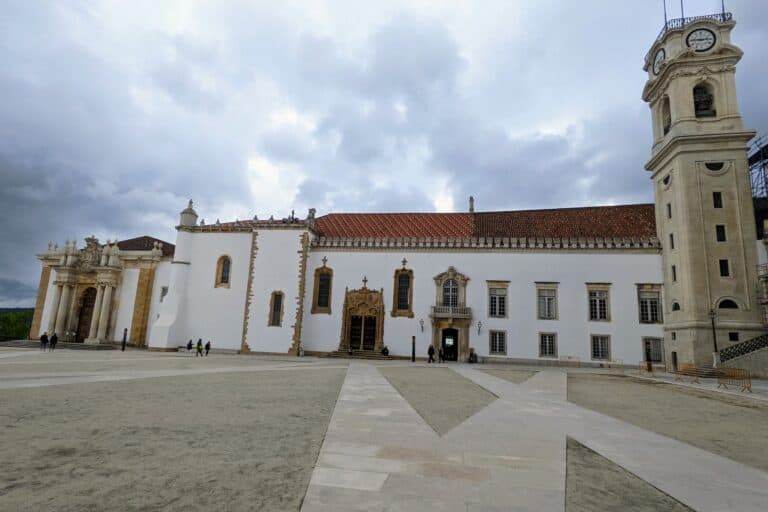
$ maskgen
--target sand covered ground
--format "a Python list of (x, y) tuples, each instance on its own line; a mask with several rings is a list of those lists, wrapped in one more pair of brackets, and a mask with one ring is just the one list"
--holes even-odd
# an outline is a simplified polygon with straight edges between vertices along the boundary
[[(317, 368), (206, 374), (52, 386), (0, 391), (0, 461), (0, 510), (61, 511), (103, 510), (241, 510), (298, 511), (346, 372), (345, 368)], [(222, 358), (221, 364), (255, 363), (251, 358)], [(81, 359), (102, 357), (78, 354)], [(80, 364), (71, 364), (69, 370), (80, 369)], [(109, 364), (95, 361), (86, 364)]]
[(626, 377), (580, 373), (568, 373), (568, 400), (576, 404), (613, 417), (659, 434), (682, 441), (711, 452), (763, 470), (768, 472), (768, 406), (768, 402), (727, 394), (696, 390), (691, 388)]
[(498, 397), (448, 368), (416, 366), (411, 367), (389, 366), (380, 366), (379, 371), (439, 435), (443, 435), (494, 401)]

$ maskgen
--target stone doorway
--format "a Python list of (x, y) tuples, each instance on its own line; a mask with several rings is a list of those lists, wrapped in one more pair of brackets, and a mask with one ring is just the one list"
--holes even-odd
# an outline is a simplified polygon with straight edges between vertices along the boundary
[(443, 351), (443, 356), (445, 361), (458, 361), (458, 341), (459, 333), (457, 329), (449, 328), (442, 330), (441, 341), (441, 347)]
[(345, 297), (339, 351), (346, 352), (360, 350), (379, 352), (383, 345), (383, 325), (384, 315), (383, 290), (370, 290), (364, 284), (363, 288), (355, 290), (346, 290)]
[(95, 288), (89, 286), (83, 293), (81, 297), (81, 304), (75, 338), (74, 342), (83, 342), (88, 337), (94, 309), (97, 292)]

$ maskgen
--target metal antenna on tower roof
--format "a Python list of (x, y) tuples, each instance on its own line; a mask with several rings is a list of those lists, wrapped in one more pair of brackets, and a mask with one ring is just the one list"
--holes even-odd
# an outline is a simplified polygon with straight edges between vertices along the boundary
[(667, 11), (666, 0), (663, 0), (663, 4), (664, 20), (664, 26), (666, 29), (668, 22)]

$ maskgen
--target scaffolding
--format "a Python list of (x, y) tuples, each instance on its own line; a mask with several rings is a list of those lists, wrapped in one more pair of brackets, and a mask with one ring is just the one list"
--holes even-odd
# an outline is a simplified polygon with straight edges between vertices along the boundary
[(768, 199), (768, 138), (765, 134), (752, 140), (748, 153), (748, 162), (750, 173), (752, 192), (753, 198), (764, 198)]

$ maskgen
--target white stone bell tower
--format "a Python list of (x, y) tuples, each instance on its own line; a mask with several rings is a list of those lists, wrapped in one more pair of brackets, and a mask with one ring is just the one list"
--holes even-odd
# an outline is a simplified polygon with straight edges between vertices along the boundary
[(720, 351), (737, 340), (743, 341), (765, 332), (756, 295), (757, 279), (756, 232), (747, 159), (747, 143), (756, 132), (744, 129), (736, 98), (735, 71), (743, 52), (731, 43), (731, 32), (735, 25), (730, 12), (668, 21), (647, 55), (644, 68), (649, 76), (642, 95), (651, 108), (653, 127), (652, 157), (646, 165), (654, 185), (658, 237), (663, 245), (665, 349), (668, 363), (714, 364), (715, 343)]

